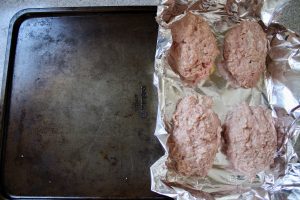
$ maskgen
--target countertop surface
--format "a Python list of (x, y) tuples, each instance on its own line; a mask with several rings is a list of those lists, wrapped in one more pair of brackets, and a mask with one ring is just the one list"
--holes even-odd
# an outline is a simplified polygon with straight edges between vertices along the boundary
[[(149, 5), (156, 6), (159, 2), (159, 0), (1, 0), (0, 9), (0, 86), (2, 86), (3, 69), (4, 65), (5, 56), (7, 41), (8, 30), (11, 18), (19, 11), (28, 8), (38, 8), (61, 7), (82, 7), (105, 6), (135, 6), (142, 5), (140, 6)], [(278, 17), (277, 21), (281, 23), (290, 29), (300, 34), (300, 0), (291, 0), (289, 4), (285, 7), (283, 9), (281, 13)], [(299, 155), (300, 152), (300, 143), (298, 139), (297, 151)]]

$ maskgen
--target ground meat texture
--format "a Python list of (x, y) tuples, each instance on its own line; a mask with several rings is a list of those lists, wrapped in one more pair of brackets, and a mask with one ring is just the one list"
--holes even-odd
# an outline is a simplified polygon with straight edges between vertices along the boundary
[(175, 170), (180, 174), (188, 176), (199, 176), (203, 177), (206, 176), (210, 168), (211, 168), (220, 143), (221, 123), (217, 115), (212, 111), (212, 98), (205, 96), (200, 97), (196, 96), (189, 96), (182, 99), (178, 104), (172, 120), (173, 122), (173, 127), (168, 141), (169, 149), (169, 157), (167, 162), (167, 166)]
[(268, 169), (273, 162), (277, 144), (276, 131), (274, 126), (274, 122), (272, 118), (271, 113), (268, 109), (261, 106), (250, 106), (245, 103), (242, 103), (226, 116), (224, 127), (225, 151), (234, 168), (243, 174), (249, 177), (254, 177), (259, 172)]
[(242, 21), (240, 24), (234, 27), (226, 33), (224, 43), (224, 51), (223, 53), (225, 65), (224, 64), (225, 69), (230, 75), (233, 79), (235, 83), (242, 87), (247, 88), (254, 87), (257, 83), (261, 75), (265, 68), (265, 64), (267, 53), (267, 40), (266, 35), (261, 27), (258, 23), (254, 22), (246, 21)]
[(183, 80), (188, 83), (195, 84), (201, 79), (208, 77), (214, 65), (214, 62), (219, 53), (217, 45), (216, 39), (209, 26), (205, 20), (202, 17), (189, 13), (184, 17), (176, 22), (171, 26), (171, 30), (173, 42), (168, 55), (168, 61), (173, 70), (179, 74)]

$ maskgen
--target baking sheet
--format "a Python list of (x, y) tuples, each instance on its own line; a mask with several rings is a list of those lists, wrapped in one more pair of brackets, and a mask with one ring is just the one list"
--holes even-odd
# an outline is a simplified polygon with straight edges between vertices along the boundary
[(142, 198), (159, 199), (165, 198), (150, 191), (150, 176), (149, 167), (163, 153), (159, 143), (152, 134), (155, 128), (156, 110), (156, 94), (152, 79), (157, 29), (155, 19), (156, 7), (106, 7), (104, 8), (94, 8), (30, 9), (17, 14), (11, 23), (7, 62), (2, 102), (2, 127), (1, 188), (1, 194), (6, 198), (67, 198), (138, 199)]

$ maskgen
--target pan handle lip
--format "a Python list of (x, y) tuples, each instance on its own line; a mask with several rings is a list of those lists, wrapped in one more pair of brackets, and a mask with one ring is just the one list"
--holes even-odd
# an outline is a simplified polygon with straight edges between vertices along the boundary
[(113, 12), (139, 12), (137, 11), (146, 12), (155, 12), (155, 14), (157, 10), (157, 6), (151, 5), (146, 5), (140, 6), (134, 5), (132, 6), (103, 6), (81, 7), (59, 7), (37, 8), (28, 8), (22, 9), (15, 13), (11, 19), (9, 25), (9, 27), (13, 26), (18, 20), (22, 19), (24, 20), (32, 17), (35, 15), (40, 17), (60, 15), (65, 15), (63, 16), (81, 13), (94, 14), (98, 13)]

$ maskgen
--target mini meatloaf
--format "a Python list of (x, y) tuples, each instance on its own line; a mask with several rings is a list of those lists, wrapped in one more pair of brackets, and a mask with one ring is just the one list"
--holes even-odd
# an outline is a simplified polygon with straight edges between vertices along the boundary
[(173, 42), (168, 54), (168, 60), (169, 64), (173, 69), (177, 73), (182, 77), (180, 78), (190, 84), (195, 84), (201, 79), (208, 77), (214, 66), (214, 62), (219, 53), (217, 45), (216, 39), (208, 24), (202, 17), (196, 15), (189, 13), (178, 21), (171, 25), (171, 30)]
[(167, 164), (168, 167), (175, 170), (180, 174), (187, 176), (199, 176), (203, 177), (207, 175), (210, 168), (211, 168), (220, 143), (221, 123), (217, 115), (212, 109), (212, 98), (205, 96), (200, 97), (196, 96), (189, 96), (182, 99), (178, 104), (172, 120), (173, 122), (173, 127), (168, 141), (169, 147), (169, 156)]
[(234, 27), (226, 33), (224, 43), (224, 50), (223, 54), (224, 58), (224, 65), (225, 69), (236, 84), (240, 86), (245, 88), (249, 88), (254, 87), (257, 83), (261, 75), (265, 68), (265, 64), (267, 53), (267, 40), (266, 35), (261, 27), (258, 23), (254, 22), (246, 21), (242, 21), (240, 24)]
[(261, 106), (250, 106), (245, 103), (243, 103), (236, 107), (233, 111), (228, 114), (225, 120), (224, 129), (225, 151), (234, 168), (243, 174), (249, 177), (254, 177), (259, 172), (268, 169), (273, 162), (274, 158), (274, 154), (276, 150), (277, 140), (276, 132), (273, 119), (270, 110)]

